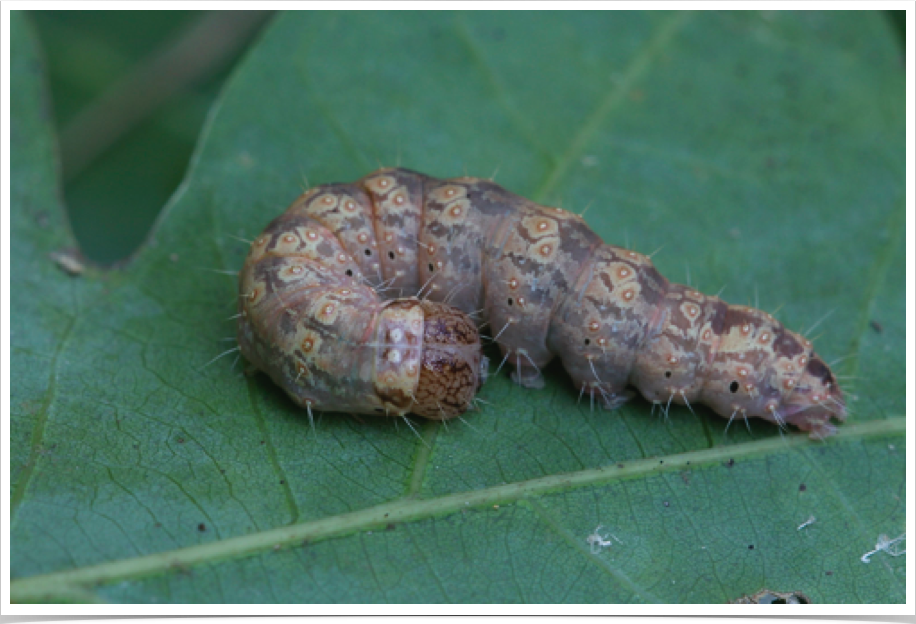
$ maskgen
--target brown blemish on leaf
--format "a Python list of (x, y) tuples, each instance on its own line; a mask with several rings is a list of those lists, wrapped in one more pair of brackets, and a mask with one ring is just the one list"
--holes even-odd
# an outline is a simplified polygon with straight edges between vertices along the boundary
[(730, 604), (812, 604), (812, 600), (803, 593), (798, 591), (792, 592), (779, 592), (766, 589), (763, 589), (751, 595), (745, 595), (734, 601)]

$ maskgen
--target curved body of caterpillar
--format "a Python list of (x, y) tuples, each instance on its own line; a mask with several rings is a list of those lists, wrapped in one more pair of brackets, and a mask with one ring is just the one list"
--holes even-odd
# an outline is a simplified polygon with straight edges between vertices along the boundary
[[(831, 419), (845, 420), (844, 398), (829, 368), (814, 354), (810, 341), (790, 331), (764, 311), (729, 304), (663, 278), (644, 255), (604, 243), (580, 217), (565, 210), (541, 206), (509, 192), (493, 182), (475, 178), (437, 179), (402, 169), (383, 169), (351, 184), (320, 185), (301, 196), (254, 241), (240, 276), (239, 342), (244, 357), (271, 376), (300, 406), (359, 413), (417, 414), (430, 418), (452, 418), (466, 409), (485, 376), (486, 361), (480, 354), (476, 325), (465, 315), (480, 314), (479, 326), (488, 323), (516, 382), (532, 388), (544, 384), (539, 371), (554, 357), (559, 357), (579, 390), (612, 410), (628, 400), (632, 385), (654, 404), (705, 404), (727, 419), (759, 417), (781, 425), (791, 423), (819, 438), (835, 432)], [(384, 299), (421, 291), (425, 298)]]

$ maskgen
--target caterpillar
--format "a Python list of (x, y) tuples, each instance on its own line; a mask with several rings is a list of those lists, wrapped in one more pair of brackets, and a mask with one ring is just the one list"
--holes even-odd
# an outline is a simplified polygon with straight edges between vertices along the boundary
[(578, 215), (559, 208), (542, 206), (510, 192), (490, 180), (470, 177), (439, 179), (401, 168), (386, 168), (351, 183), (323, 184), (302, 194), (253, 241), (239, 276), (238, 344), (245, 359), (267, 375), (312, 416), (312, 409), (447, 420), (467, 411), (487, 375), (488, 359), (482, 355), (479, 332), (487, 323), (515, 382), (530, 389), (543, 386), (542, 368), (557, 356), (579, 391), (609, 410), (617, 408), (633, 397), (632, 386), (653, 404), (703, 404), (727, 419), (759, 417), (785, 428), (789, 423), (819, 439), (836, 433), (831, 420), (846, 420), (844, 396), (828, 366), (814, 352), (810, 341), (786, 328), (767, 312), (728, 303), (662, 277), (646, 255), (604, 243)]

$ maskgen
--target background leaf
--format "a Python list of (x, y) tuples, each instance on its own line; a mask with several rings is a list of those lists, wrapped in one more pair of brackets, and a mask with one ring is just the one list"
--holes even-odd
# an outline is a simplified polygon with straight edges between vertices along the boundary
[[(879, 15), (864, 13), (614, 13), (300, 13), (280, 16), (238, 68), (204, 131), (190, 171), (144, 250), (126, 271), (67, 277), (47, 257), (69, 241), (55, 188), (52, 133), (43, 108), (35, 43), (21, 15), (12, 23), (13, 270), (11, 468), (11, 568), (13, 601), (238, 602), (725, 602), (759, 590), (801, 591), (816, 602), (905, 602), (905, 560), (880, 553), (861, 563), (881, 533), (902, 534), (905, 520), (904, 313), (904, 77), (890, 33)], [(420, 424), (420, 437), (394, 422), (326, 413), (314, 435), (300, 412), (263, 377), (244, 378), (229, 357), (205, 364), (232, 343), (235, 283), (206, 269), (238, 270), (250, 239), (296, 196), (304, 184), (356, 179), (381, 164), (398, 164), (439, 176), (498, 174), (498, 182), (520, 194), (581, 212), (605, 240), (651, 253), (662, 273), (712, 293), (727, 284), (724, 299), (775, 310), (790, 329), (819, 325), (818, 351), (851, 379), (853, 415), (835, 439), (817, 444), (754, 420), (751, 433), (702, 409), (673, 408), (665, 419), (639, 400), (612, 414), (581, 405), (559, 366), (549, 367), (544, 391), (522, 391), (502, 376), (490, 380), (480, 394), (490, 405), (455, 425)], [(619, 541), (593, 554), (586, 540), (600, 524)]]

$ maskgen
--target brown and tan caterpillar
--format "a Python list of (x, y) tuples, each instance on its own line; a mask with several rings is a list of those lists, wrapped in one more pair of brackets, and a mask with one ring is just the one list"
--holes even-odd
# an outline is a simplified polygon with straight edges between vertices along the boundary
[(759, 417), (783, 426), (788, 422), (820, 439), (836, 432), (830, 419), (845, 420), (844, 398), (828, 366), (813, 352), (811, 341), (788, 330), (766, 312), (727, 303), (663, 278), (645, 255), (604, 243), (579, 216), (562, 209), (541, 206), (514, 194), (489, 180), (468, 177), (441, 180), (403, 169), (382, 169), (351, 184), (324, 184), (303, 194), (253, 242), (240, 275), (238, 340), (243, 356), (268, 375), (302, 407), (355, 413), (401, 415), (411, 413), (431, 419), (449, 419), (465, 412), (486, 376), (487, 361), (481, 353), (478, 329), (488, 323), (516, 382), (531, 388), (544, 384), (540, 370), (557, 355), (580, 391), (612, 410), (631, 398), (630, 385), (655, 404), (705, 404), (727, 419)]

